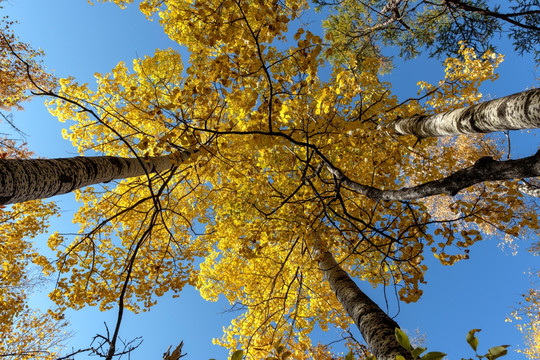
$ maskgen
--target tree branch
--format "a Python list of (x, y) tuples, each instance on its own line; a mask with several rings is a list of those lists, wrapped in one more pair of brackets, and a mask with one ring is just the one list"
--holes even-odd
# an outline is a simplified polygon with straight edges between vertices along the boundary
[(516, 13), (512, 13), (504, 14), (494, 11), (487, 9), (481, 8), (467, 4), (462, 1), (458, 0), (445, 0), (446, 4), (451, 4), (463, 10), (480, 14), (485, 16), (489, 16), (500, 19), (507, 22), (519, 27), (535, 31), (540, 31), (540, 27), (532, 25), (524, 24), (520, 22), (513, 19), (513, 17), (519, 16), (536, 14), (540, 13), (539, 11), (531, 11)]
[(528, 157), (516, 160), (497, 161), (490, 157), (485, 157), (481, 158), (472, 166), (458, 171), (447, 177), (412, 187), (403, 188), (398, 190), (382, 190), (369, 186), (360, 184), (350, 179), (346, 176), (338, 169), (326, 164), (329, 171), (340, 181), (342, 186), (375, 200), (398, 201), (402, 201), (413, 200), (436, 195), (445, 194), (452, 196), (456, 195), (461, 190), (476, 184), (489, 181), (509, 180), (540, 176), (540, 149), (535, 155)]

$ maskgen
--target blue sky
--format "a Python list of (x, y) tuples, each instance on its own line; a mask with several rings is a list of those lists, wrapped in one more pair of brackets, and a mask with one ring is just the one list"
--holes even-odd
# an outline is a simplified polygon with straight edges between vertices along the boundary
[[(400, 313), (396, 319), (402, 328), (426, 334), (430, 350), (448, 352), (450, 360), (473, 356), (465, 341), (467, 331), (474, 328), (484, 329), (479, 335), (481, 352), (494, 345), (511, 344), (514, 350), (523, 340), (513, 324), (505, 323), (505, 319), (530, 285), (527, 273), (530, 267), (537, 268), (538, 261), (525, 251), (524, 245), (516, 257), (500, 250), (496, 241), (481, 241), (471, 248), (470, 259), (449, 267), (441, 266), (434, 257), (430, 262), (422, 299), (414, 304), (401, 304)], [(162, 31), (157, 22), (150, 22), (133, 6), (124, 11), (110, 4), (89, 5), (85, 0), (11, 0), (4, 3), (3, 12), (21, 23), (14, 28), (21, 39), (46, 52), (45, 64), (59, 76), (74, 76), (78, 81), (92, 83), (94, 72), (107, 72), (120, 61), (131, 63), (132, 59), (153, 53), (156, 48), (178, 47)], [(140, 335), (144, 340), (142, 345), (130, 358), (135, 360), (155, 358), (159, 359), (168, 346), (184, 340), (188, 359), (226, 359), (227, 351), (211, 344), (212, 337), (220, 337), (222, 328), (232, 316), (226, 312), (229, 304), (204, 302), (193, 289), (187, 289), (177, 300), (165, 295), (151, 311), (136, 316), (129, 314), (123, 324), (121, 335), (126, 340)], [(47, 112), (40, 98), (26, 106), (26, 111), (13, 114), (16, 124), (26, 133), (29, 146), (39, 157), (63, 157), (76, 155), (75, 149), (61, 137), (61, 124)], [(483, 92), (493, 97), (508, 95), (538, 85), (532, 60), (511, 55), (508, 51), (505, 62), (499, 68), (500, 80), (485, 85)], [(417, 90), (416, 82), (420, 80), (434, 81), (443, 76), (443, 68), (434, 59), (399, 63), (389, 79), (394, 85), (393, 90), (402, 97), (414, 96)], [(113, 327), (115, 313), (101, 313), (92, 308), (68, 314), (74, 335), (68, 345), (73, 348), (86, 347), (97, 332), (104, 332), (103, 321)], [(71, 215), (78, 207), (71, 194), (54, 198), (63, 211), (62, 217), (54, 222), (50, 228), (63, 232), (76, 231), (76, 227), (71, 223)], [(538, 148), (537, 133), (516, 132), (512, 135), (514, 156), (533, 154)], [(384, 308), (384, 289), (372, 289), (370, 285), (360, 283), (361, 288)], [(396, 315), (398, 308), (391, 289), (387, 289), (390, 315)], [(321, 333), (321, 340), (328, 342), (339, 339), (339, 333)], [(33, 301), (40, 305), (47, 304), (43, 293)], [(511, 352), (510, 359), (525, 359), (521, 355)], [(37, 239), (39, 246), (47, 243), (44, 236)]]

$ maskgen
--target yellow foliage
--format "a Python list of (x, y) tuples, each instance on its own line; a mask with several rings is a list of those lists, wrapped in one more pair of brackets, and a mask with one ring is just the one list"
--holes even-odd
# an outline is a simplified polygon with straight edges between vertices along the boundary
[[(45, 72), (40, 60), (43, 55), (42, 51), (33, 49), (29, 44), (19, 41), (11, 29), (14, 23), (7, 17), (3, 17), (0, 22), (0, 110), (23, 109), (21, 103), (30, 99), (30, 90), (37, 90), (37, 86), (47, 89), (51, 86), (53, 80), (51, 76)], [(28, 78), (28, 73), (32, 75), (32, 80)]]
[[(524, 335), (526, 347), (518, 350), (530, 359), (538, 359), (540, 355), (540, 292), (535, 286), (523, 295), (523, 300), (517, 309), (513, 311), (512, 316), (518, 323), (517, 327)], [(540, 271), (535, 271), (534, 276), (540, 276)], [(532, 283), (537, 285), (537, 280)], [(511, 321), (510, 317), (507, 321)]]
[[(71, 124), (65, 135), (82, 152), (91, 149), (109, 155), (122, 156), (171, 154), (177, 148), (203, 148), (203, 154), (165, 173), (106, 185), (105, 189), (88, 188), (76, 194), (82, 205), (73, 220), (81, 225), (80, 234), (70, 242), (53, 234), (48, 244), (57, 252), (60, 278), (51, 298), (64, 308), (97, 305), (104, 310), (116, 305), (120, 291), (126, 283), (126, 307), (135, 311), (146, 310), (165, 292), (179, 293), (186, 284), (195, 284), (206, 299), (215, 300), (223, 296), (232, 304), (242, 304), (245, 309), (215, 342), (230, 349), (242, 348), (250, 359), (264, 358), (280, 339), (296, 360), (322, 355), (327, 350), (311, 343), (310, 334), (314, 327), (347, 329), (352, 323), (323, 279), (312, 253), (316, 247), (328, 248), (348, 273), (374, 285), (397, 283), (402, 301), (417, 301), (426, 270), (423, 251), (431, 249), (445, 265), (467, 257), (466, 248), (482, 238), (492, 220), (501, 225), (497, 231), (512, 233), (518, 225), (532, 229), (538, 225), (524, 199), (512, 192), (513, 184), (488, 185), (479, 195), (478, 187), (451, 200), (445, 197), (409, 202), (378, 202), (341, 185), (326, 165), (330, 163), (354, 181), (380, 189), (391, 189), (437, 179), (493, 150), (489, 142), (458, 140), (456, 147), (440, 146), (432, 139), (415, 146), (414, 138), (389, 138), (376, 129), (380, 121), (459, 106), (479, 100), (478, 84), (495, 76), (493, 71), (502, 57), (488, 55), (478, 60), (470, 49), (462, 47), (462, 58), (447, 60), (447, 77), (438, 88), (423, 83), (424, 90), (433, 91), (425, 105), (413, 100), (402, 104), (391, 92), (391, 85), (379, 80), (380, 60), (369, 58), (335, 66), (324, 75), (321, 69), (326, 63), (326, 47), (321, 38), (302, 26), (293, 33), (294, 41), (287, 39), (289, 27), (308, 5), (305, 1), (220, 1), (144, 0), (139, 7), (148, 16), (157, 15), (168, 36), (191, 52), (186, 64), (174, 49), (156, 50), (155, 55), (135, 60), (131, 69), (121, 62), (109, 74), (96, 74), (96, 89), (68, 78), (60, 81), (60, 94), (92, 108), (96, 116), (65, 100), (50, 101), (51, 113)], [(439, 233), (432, 234), (427, 226), (439, 221)], [(493, 197), (494, 190), (508, 192), (508, 197)], [(504, 212), (516, 208), (516, 217), (505, 218)], [(198, 272), (193, 263), (203, 258)], [(122, 7), (131, 1), (113, 1)], [(442, 237), (440, 244), (435, 244), (435, 234)]]
[[(35, 269), (49, 271), (51, 267), (47, 259), (39, 253), (30, 240), (47, 230), (49, 217), (58, 214), (58, 209), (54, 204), (41, 201), (33, 201), (6, 207), (0, 205), (0, 357), (7, 359), (53, 359), (57, 357), (57, 348), (64, 337), (62, 333), (65, 323), (55, 322), (49, 314), (41, 314), (28, 308), (28, 297), (36, 285), (44, 279), (34, 275)], [(18, 40), (11, 28), (14, 23), (4, 16), (0, 24), (0, 110), (23, 110), (22, 103), (30, 99), (30, 90), (47, 89), (51, 87), (53, 78), (45, 72), (40, 60), (43, 53)], [(26, 158), (32, 155), (24, 146), (8, 138), (0, 138), (0, 158)]]
[[(48, 203), (38, 200), (13, 205), (9, 207), (0, 207), (0, 326), (0, 354), (7, 359), (34, 359), (51, 360), (57, 358), (58, 347), (65, 337), (62, 333), (66, 325), (64, 321), (55, 321), (51, 314), (35, 312), (28, 308), (28, 297), (32, 291), (43, 279), (39, 274), (39, 270), (50, 272), (52, 268), (48, 260), (38, 252), (30, 240), (40, 234), (46, 232), (48, 225), (48, 220), (51, 216), (58, 215), (58, 209), (54, 203)], [(1, 146), (2, 158), (24, 158), (30, 155), (26, 148), (11, 140), (2, 139)], [(37, 266), (38, 275), (34, 275)]]
[(495, 69), (504, 59), (503, 55), (487, 51), (479, 59), (472, 48), (468, 48), (464, 43), (460, 43), (459, 58), (449, 58), (445, 60), (445, 79), (440, 81), (437, 86), (429, 84), (424, 81), (417, 82), (421, 90), (428, 94), (426, 105), (430, 106), (434, 111), (440, 112), (452, 110), (465, 106), (469, 106), (474, 104), (481, 100), (482, 95), (478, 90), (480, 84), (487, 80), (495, 81), (499, 75), (495, 73)]

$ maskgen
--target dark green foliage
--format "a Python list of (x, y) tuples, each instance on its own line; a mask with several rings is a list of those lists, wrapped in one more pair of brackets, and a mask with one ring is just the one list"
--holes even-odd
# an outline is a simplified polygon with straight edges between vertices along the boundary
[(332, 36), (332, 40), (340, 49), (332, 55), (337, 62), (354, 56), (361, 57), (377, 54), (383, 59), (387, 59), (381, 51), (382, 46), (394, 46), (398, 48), (400, 57), (414, 58), (421, 52), (426, 51), (430, 56), (441, 57), (453, 56), (458, 52), (459, 43), (463, 41), (480, 53), (495, 49), (493, 42), (502, 36), (508, 36), (513, 42), (516, 51), (521, 54), (532, 53), (538, 62), (540, 58), (540, 2), (536, 0), (519, 0), (497, 1), (472, 0), (343, 0), (332, 2), (321, 0), (313, 0), (319, 5), (319, 9), (332, 12), (325, 24), (326, 29)]

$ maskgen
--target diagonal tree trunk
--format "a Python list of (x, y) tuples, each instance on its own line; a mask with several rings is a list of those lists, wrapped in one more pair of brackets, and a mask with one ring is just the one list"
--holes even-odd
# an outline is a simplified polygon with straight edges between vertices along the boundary
[(406, 118), (401, 118), (381, 127), (392, 129), (397, 135), (414, 135), (419, 138), (478, 133), (485, 133), (510, 130), (540, 128), (540, 89), (533, 89), (464, 108), (433, 115), (418, 115)]
[[(485, 157), (481, 158), (472, 166), (457, 171), (446, 177), (415, 186), (403, 188), (396, 190), (383, 190), (358, 183), (350, 179), (346, 176), (337, 168), (327, 165), (328, 170), (340, 181), (342, 185), (356, 192), (375, 200), (396, 201), (405, 201), (418, 199), (431, 196), (444, 194), (452, 196), (456, 195), (459, 191), (476, 184), (491, 181), (510, 180), (537, 177), (540, 177), (540, 149), (536, 154), (525, 158), (515, 160), (497, 161), (490, 157)], [(530, 196), (537, 196), (540, 194), (539, 190), (531, 187), (521, 186), (520, 191)]]
[(177, 163), (176, 158), (185, 160), (199, 150), (184, 150), (174, 159), (167, 155), (159, 157), (151, 157), (146, 160), (135, 158), (126, 158), (106, 156), (94, 157), (79, 157), (56, 159), (0, 159), (0, 205), (11, 204), (63, 194), (90, 185), (108, 182), (112, 180), (141, 176), (151, 173), (158, 173), (169, 169)]
[(378, 360), (395, 360), (396, 355), (401, 355), (407, 360), (413, 359), (411, 354), (398, 343), (395, 336), (395, 328), (399, 327), (397, 323), (392, 319), (376, 304), (364, 293), (362, 292), (346, 272), (339, 266), (330, 252), (326, 251), (320, 251), (319, 267), (323, 272), (332, 289), (335, 293), (337, 298), (354, 321), (367, 344)]

